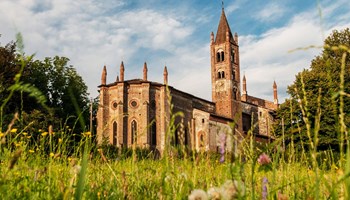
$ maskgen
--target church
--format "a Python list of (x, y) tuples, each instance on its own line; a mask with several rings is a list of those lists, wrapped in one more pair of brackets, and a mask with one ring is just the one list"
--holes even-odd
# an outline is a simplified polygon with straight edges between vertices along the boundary
[(147, 77), (148, 70), (146, 62), (144, 63), (142, 79), (124, 80), (125, 67), (122, 61), (120, 67), (120, 75), (114, 83), (106, 83), (107, 75), (106, 65), (103, 69), (99, 87), (99, 106), (97, 116), (97, 138), (99, 143), (107, 142), (118, 147), (130, 147), (134, 145), (138, 147), (156, 149), (162, 153), (166, 144), (173, 145), (184, 145), (191, 150), (202, 151), (218, 151), (223, 137), (229, 149), (236, 144), (250, 132), (260, 141), (267, 142), (272, 139), (271, 129), (275, 112), (278, 107), (277, 86), (274, 81), (271, 92), (274, 98), (273, 102), (248, 95), (246, 76), (243, 77), (241, 89), (240, 72), (240, 64), (238, 34), (232, 33), (223, 8), (216, 35), (212, 31), (210, 38), (211, 72), (207, 72), (211, 74), (212, 92), (212, 102), (179, 90), (172, 86), (168, 85), (168, 71), (165, 65), (163, 75), (163, 83), (150, 81)]

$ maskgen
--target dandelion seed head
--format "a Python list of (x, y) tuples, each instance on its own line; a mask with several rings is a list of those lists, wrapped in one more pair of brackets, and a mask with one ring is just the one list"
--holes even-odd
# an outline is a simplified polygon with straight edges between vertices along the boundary
[(189, 200), (208, 200), (208, 196), (206, 192), (200, 189), (194, 189), (188, 197)]

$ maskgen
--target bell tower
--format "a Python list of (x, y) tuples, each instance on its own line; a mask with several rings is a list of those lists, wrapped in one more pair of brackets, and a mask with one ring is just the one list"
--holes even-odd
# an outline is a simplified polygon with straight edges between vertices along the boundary
[(216, 105), (216, 114), (235, 120), (239, 130), (241, 130), (242, 119), (240, 85), (240, 72), (239, 55), (238, 36), (236, 32), (233, 36), (231, 31), (223, 7), (215, 39), (214, 38), (214, 32), (211, 33), (210, 53), (211, 55), (211, 69), (212, 91), (212, 100)]

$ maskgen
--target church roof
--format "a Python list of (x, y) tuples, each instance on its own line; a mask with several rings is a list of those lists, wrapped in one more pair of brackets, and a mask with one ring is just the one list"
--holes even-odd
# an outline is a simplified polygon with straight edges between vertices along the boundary
[(215, 42), (217, 44), (224, 43), (226, 40), (226, 33), (228, 30), (229, 34), (230, 40), (232, 42), (234, 41), (233, 38), (231, 30), (229, 25), (225, 14), (224, 9), (222, 9), (222, 11), (218, 27)]

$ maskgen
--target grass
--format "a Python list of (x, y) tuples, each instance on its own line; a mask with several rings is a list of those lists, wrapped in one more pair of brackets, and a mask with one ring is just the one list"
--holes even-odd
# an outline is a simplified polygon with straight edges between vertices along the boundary
[[(253, 136), (249, 137), (242, 141), (239, 148), (243, 154), (233, 159), (229, 152), (225, 152), (225, 162), (219, 162), (221, 156), (214, 153), (192, 152), (183, 157), (178, 157), (166, 152), (160, 160), (153, 160), (151, 154), (142, 156), (138, 153), (138, 149), (132, 147), (131, 154), (125, 152), (113, 157), (109, 154), (108, 147), (97, 147), (90, 132), (79, 134), (80, 140), (75, 144), (69, 143), (75, 137), (71, 128), (65, 126), (59, 130), (53, 130), (51, 126), (46, 130), (39, 130), (28, 134), (25, 129), (18, 131), (14, 125), (18, 119), (15, 114), (14, 120), (8, 126), (8, 130), (4, 133), (0, 132), (0, 199), (188, 199), (325, 199), (350, 199), (350, 162), (349, 143), (346, 125), (342, 123), (341, 138), (347, 139), (346, 154), (341, 153), (339, 161), (334, 155), (336, 152), (331, 151), (317, 152), (317, 131), (313, 139), (308, 127), (309, 141), (304, 141), (310, 145), (310, 153), (304, 150), (297, 152), (292, 143), (285, 149), (272, 147), (283, 146), (283, 137), (269, 146), (257, 145)], [(170, 121), (168, 133), (170, 137), (173, 133), (175, 117), (182, 115), (174, 113)], [(307, 116), (307, 98), (301, 105), (305, 122), (308, 123)], [(341, 99), (350, 96), (340, 87)], [(344, 113), (340, 107), (340, 121), (344, 122), (342, 117)], [(179, 148), (179, 152), (186, 153), (183, 148)], [(166, 151), (173, 149), (168, 144)], [(5, 101), (0, 108), (7, 106)], [(342, 77), (345, 73), (342, 66)]]

